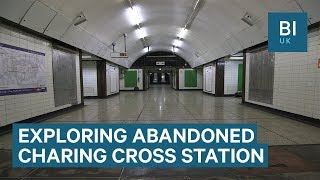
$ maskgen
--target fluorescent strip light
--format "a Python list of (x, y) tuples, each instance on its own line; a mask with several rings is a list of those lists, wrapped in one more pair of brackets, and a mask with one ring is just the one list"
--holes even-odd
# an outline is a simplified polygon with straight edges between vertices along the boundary
[(181, 28), (179, 33), (178, 36), (178, 37), (182, 39), (185, 38), (186, 35), (188, 30), (184, 28)]
[(180, 48), (176, 47), (174, 47), (173, 50), (174, 54), (175, 53), (180, 51)]
[(243, 60), (243, 57), (237, 56), (233, 56), (228, 59), (237, 60)]
[(173, 45), (177, 47), (179, 47), (184, 43), (180, 40), (175, 39), (173, 42)]
[(147, 34), (145, 28), (140, 28), (142, 29), (137, 29), (136, 32), (138, 38), (141, 39), (147, 36)]
[(200, 0), (197, 0), (197, 1), (193, 9), (195, 10), (198, 5), (198, 4)]
[(140, 16), (139, 17), (140, 8), (136, 6), (132, 6), (134, 7), (129, 7), (127, 10), (127, 16), (132, 26), (133, 25), (138, 25), (142, 22)]

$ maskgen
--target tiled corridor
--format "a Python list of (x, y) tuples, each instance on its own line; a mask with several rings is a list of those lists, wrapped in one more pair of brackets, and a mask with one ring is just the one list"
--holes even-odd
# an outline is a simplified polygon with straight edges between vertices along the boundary
[(78, 179), (98, 178), (117, 179), (166, 179), (169, 177), (172, 179), (197, 179), (227, 177), (240, 179), (242, 178), (264, 176), (271, 178), (281, 178), (285, 179), (306, 177), (317, 178), (320, 174), (316, 173), (319, 169), (320, 160), (311, 155), (319, 151), (320, 146), (315, 144), (320, 144), (320, 132), (319, 128), (249, 107), (240, 104), (242, 99), (231, 97), (219, 98), (205, 94), (200, 91), (174, 91), (168, 86), (153, 86), (148, 91), (132, 92), (125, 91), (116, 96), (111, 97), (107, 99), (87, 99), (85, 107), (57, 117), (41, 122), (42, 123), (137, 123), (256, 123), (258, 126), (258, 142), (270, 145), (269, 153), (270, 157), (269, 164), (270, 168), (264, 170), (260, 169), (251, 170), (246, 168), (242, 169), (212, 169), (204, 168), (190, 171), (184, 168), (162, 170), (164, 169), (147, 168), (135, 169), (130, 168), (108, 169), (11, 169), (11, 132), (1, 136), (1, 156), (6, 158), (1, 162), (0, 177), (11, 177), (14, 179), (39, 179), (51, 177), (56, 177), (56, 179), (68, 177)]
[[(320, 129), (316, 127), (266, 112), (242, 105), (241, 104), (241, 99), (232, 97), (225, 97), (219, 98), (197, 91), (176, 91), (165, 85), (153, 86), (147, 91), (132, 92), (124, 91), (119, 95), (104, 99), (87, 99), (85, 107), (57, 117), (41, 122), (42, 123), (155, 123), (153, 124), (165, 123), (254, 123), (258, 125), (258, 139), (259, 143), (265, 143), (271, 146), (274, 145), (314, 144), (320, 144)], [(1, 137), (1, 149), (11, 149), (11, 138), (4, 138), (4, 136), (11, 136), (11, 134), (7, 134)]]

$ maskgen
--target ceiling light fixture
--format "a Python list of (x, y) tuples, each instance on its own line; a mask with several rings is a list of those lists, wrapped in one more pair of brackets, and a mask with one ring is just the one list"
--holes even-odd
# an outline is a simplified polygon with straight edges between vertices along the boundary
[(74, 23), (74, 26), (77, 26), (87, 21), (87, 20), (83, 13), (81, 12), (79, 16), (78, 15)]
[(181, 39), (185, 38), (186, 35), (188, 30), (185, 28), (181, 28), (179, 34), (178, 35), (179, 39)]
[(196, 0), (198, 1), (196, 2), (194, 8), (193, 7), (194, 11), (196, 9), (198, 5), (200, 0)]
[(88, 59), (93, 57), (89, 55), (85, 56), (87, 55), (85, 55), (81, 57), (84, 59)]
[(132, 25), (136, 27), (136, 32), (138, 39), (140, 39), (144, 47), (148, 47), (149, 46), (146, 41), (145, 37), (147, 36), (146, 29), (141, 27), (140, 23), (144, 20), (141, 19), (141, 10), (139, 6), (133, 4), (131, 0), (127, 0), (129, 7), (127, 10), (127, 15), (129, 20)]
[(228, 59), (237, 60), (242, 60), (245, 59), (241, 56), (232, 56)]
[(180, 47), (183, 43), (183, 41), (175, 39), (173, 42), (173, 45), (176, 47)]
[(133, 7), (129, 7), (127, 10), (127, 15), (131, 24), (134, 25), (135, 25), (139, 26), (142, 21), (139, 15), (140, 9), (140, 8), (136, 6), (131, 6)]
[(248, 14), (250, 13), (246, 13), (241, 20), (250, 26), (253, 26), (254, 24), (254, 22), (251, 15)]
[(136, 30), (137, 37), (140, 39), (145, 38), (147, 35), (145, 28), (140, 28)]
[(144, 53), (150, 52), (151, 51), (151, 47), (149, 45), (147, 48), (146, 46), (143, 50)]

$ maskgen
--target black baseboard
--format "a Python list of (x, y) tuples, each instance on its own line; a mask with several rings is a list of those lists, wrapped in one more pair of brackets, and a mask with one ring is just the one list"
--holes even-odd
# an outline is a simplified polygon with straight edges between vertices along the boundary
[(107, 98), (115, 96), (120, 94), (120, 89), (119, 92), (112, 94), (106, 97)]
[(246, 102), (241, 104), (243, 104), (243, 105), (254, 108), (267, 112), (277, 115), (281, 116), (297, 121), (314, 126), (320, 128), (320, 120), (318, 119), (308, 117), (301, 115), (296, 114), (284, 111), (272, 108), (260, 105), (259, 105), (252, 103)]
[[(47, 120), (48, 119), (53, 118), (66, 113), (79, 109), (85, 106), (82, 104), (77, 104), (79, 105), (74, 105), (70, 107), (55, 111), (49, 113), (34, 117), (17, 122), (15, 123), (36, 123)], [(11, 132), (12, 128), (12, 124), (8, 124), (8, 125), (1, 127), (0, 128), (0, 135), (2, 135)]]
[(225, 94), (224, 97), (235, 97), (235, 95), (233, 94)]
[(97, 96), (84, 96), (84, 99), (101, 99)]
[(203, 91), (203, 89), (178, 89), (178, 91)]
[(129, 89), (123, 89), (119, 91), (147, 91), (142, 89), (137, 90)]
[(104, 99), (117, 95), (121, 93), (119, 92), (117, 93), (115, 93), (104, 97), (94, 96), (85, 96), (84, 99)]
[(203, 91), (203, 93), (214, 96), (215, 97), (235, 97), (235, 95), (233, 94), (228, 94), (221, 96), (216, 96), (216, 94), (214, 94), (207, 92)]
[(209, 95), (214, 96), (216, 95), (208, 92), (202, 91), (204, 94), (208, 94)]

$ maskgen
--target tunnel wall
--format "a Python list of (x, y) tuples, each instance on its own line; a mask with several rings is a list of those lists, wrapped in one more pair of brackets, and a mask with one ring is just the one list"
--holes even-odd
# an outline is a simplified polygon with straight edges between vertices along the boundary
[(106, 75), (107, 85), (106, 89), (107, 91), (107, 96), (108, 96), (119, 93), (120, 88), (119, 81), (119, 70), (118, 66), (115, 66), (107, 63), (106, 66)]
[[(197, 89), (203, 89), (203, 76), (202, 69), (179, 69), (179, 88), (180, 90)], [(186, 86), (186, 80), (188, 80), (188, 77), (186, 77), (186, 71), (196, 71), (197, 76), (196, 85), (194, 87), (190, 87)]]
[[(84, 92), (84, 96), (87, 97), (97, 97), (98, 95), (98, 76), (97, 65), (97, 61), (83, 61), (83, 72), (84, 78), (83, 76)], [(106, 82), (105, 95), (108, 96), (118, 93), (119, 93), (119, 67), (117, 66), (106, 63), (106, 79), (105, 77)], [(100, 61), (102, 60), (97, 60)]]
[[(234, 95), (238, 90), (238, 77), (239, 73), (238, 72), (239, 68), (239, 64), (243, 64), (243, 62), (241, 61), (233, 61), (226, 58), (224, 61), (224, 72), (223, 83), (223, 90), (224, 90), (223, 94), (226, 95)], [(203, 79), (204, 86), (203, 91), (210, 94), (214, 94), (216, 93), (217, 81), (217, 77), (218, 77), (216, 69), (216, 62), (208, 64), (203, 68), (203, 73), (204, 81)], [(219, 60), (222, 61), (224, 60)]]
[[(308, 52), (304, 53), (274, 53), (274, 70), (272, 103), (270, 104), (263, 102), (250, 100), (250, 94), (249, 90), (250, 80), (250, 58), (247, 58), (246, 63), (246, 70), (245, 101), (251, 103), (260, 105), (295, 114), (317, 119), (320, 119), (320, 69), (318, 66), (318, 62), (320, 58), (319, 28), (309, 31), (308, 38)], [(249, 53), (246, 57), (250, 57)]]
[(84, 95), (86, 97), (94, 97), (98, 96), (97, 81), (97, 66), (96, 61), (83, 61), (83, 77)]
[[(27, 94), (0, 96), (0, 126), (4, 126), (10, 124), (27, 119), (35, 117), (59, 110), (73, 106), (70, 104), (56, 107), (55, 104), (54, 93), (53, 70), (53, 50), (52, 43), (39, 37), (26, 33), (19, 29), (6, 25), (0, 24), (0, 43), (4, 43), (10, 45), (35, 51), (45, 53), (45, 68), (47, 92), (42, 92)], [(80, 70), (79, 58), (79, 54), (77, 51), (76, 58), (76, 75), (77, 87), (73, 87), (77, 89), (77, 103), (80, 104), (81, 102)]]
[(224, 94), (227, 95), (234, 95), (238, 90), (238, 70), (239, 64), (243, 64), (243, 62), (241, 61), (231, 61), (227, 60), (229, 61), (225, 61), (225, 65), (224, 82)]
[(145, 70), (144, 73), (144, 90), (148, 90), (150, 87), (150, 82), (151, 84), (150, 79), (150, 73), (149, 72)]
[(214, 94), (215, 94), (216, 78), (216, 68), (215, 63), (211, 63), (205, 66), (204, 65), (203, 74), (204, 79), (203, 84), (203, 91), (207, 93)]
[(171, 81), (171, 85), (173, 89), (177, 89), (177, 72), (175, 69), (173, 72), (172, 70)]

